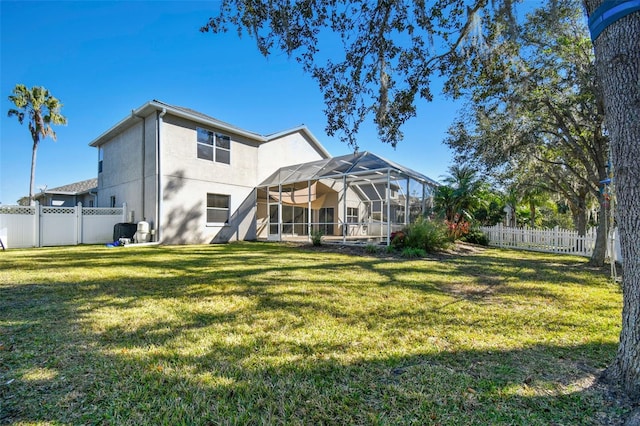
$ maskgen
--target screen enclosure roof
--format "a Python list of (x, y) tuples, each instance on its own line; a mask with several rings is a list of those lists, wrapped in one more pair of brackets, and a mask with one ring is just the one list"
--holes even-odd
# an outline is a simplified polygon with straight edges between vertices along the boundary
[(361, 153), (356, 153), (305, 163), (283, 167), (279, 169), (261, 183), (259, 187), (276, 186), (323, 179), (341, 179), (346, 176), (348, 180), (386, 181), (388, 171), (394, 179), (409, 178), (433, 187), (440, 186), (437, 182), (420, 173), (385, 159), (375, 154), (366, 151)]

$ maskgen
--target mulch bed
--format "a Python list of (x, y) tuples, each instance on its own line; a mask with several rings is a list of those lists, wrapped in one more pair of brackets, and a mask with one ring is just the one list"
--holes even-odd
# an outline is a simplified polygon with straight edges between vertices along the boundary
[[(384, 259), (403, 259), (400, 249), (392, 252), (387, 252), (386, 245), (378, 245), (379, 250), (373, 254), (367, 247), (367, 245), (357, 244), (324, 243), (316, 247), (310, 243), (286, 243), (299, 248), (308, 251), (332, 253), (341, 253), (356, 256), (374, 257)], [(456, 242), (452, 247), (446, 250), (433, 253), (429, 253), (425, 259), (440, 259), (455, 256), (473, 255), (486, 250), (486, 247), (464, 242)]]

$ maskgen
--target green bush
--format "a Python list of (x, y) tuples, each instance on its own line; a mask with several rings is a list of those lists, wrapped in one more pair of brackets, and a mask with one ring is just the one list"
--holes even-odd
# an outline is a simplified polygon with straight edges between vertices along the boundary
[(395, 248), (402, 249), (400, 248), (404, 247), (405, 241), (406, 236), (405, 231), (399, 231), (391, 233), (391, 245)]
[(313, 246), (321, 246), (322, 242), (322, 238), (323, 234), (321, 231), (313, 231), (311, 235), (311, 238)]
[(485, 246), (489, 246), (489, 239), (487, 235), (477, 228), (472, 228), (462, 239), (462, 240), (473, 244), (477, 244)]
[(431, 221), (420, 217), (413, 223), (408, 226), (405, 230), (404, 248), (408, 248), (421, 249), (428, 253), (448, 248), (451, 243), (447, 233), (447, 229), (445, 225), (439, 222)]
[(426, 257), (427, 253), (424, 249), (420, 248), (406, 247), (401, 251), (401, 256), (405, 258), (419, 258)]
[(369, 254), (374, 254), (378, 253), (379, 249), (380, 248), (376, 245), (372, 244), (367, 244), (365, 247), (365, 252)]

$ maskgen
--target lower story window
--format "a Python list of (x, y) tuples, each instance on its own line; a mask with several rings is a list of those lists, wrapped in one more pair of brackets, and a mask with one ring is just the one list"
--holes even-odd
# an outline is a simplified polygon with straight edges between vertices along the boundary
[(347, 223), (358, 223), (359, 221), (358, 208), (351, 207), (347, 207)]
[(207, 223), (228, 223), (229, 218), (230, 206), (230, 195), (215, 194), (209, 193), (207, 195)]

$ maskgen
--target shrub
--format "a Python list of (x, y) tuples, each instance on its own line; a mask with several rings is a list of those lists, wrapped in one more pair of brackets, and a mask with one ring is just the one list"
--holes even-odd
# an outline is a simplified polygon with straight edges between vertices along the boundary
[[(462, 220), (457, 220), (453, 222), (445, 221), (445, 225), (447, 226), (448, 234), (451, 241), (454, 241), (462, 238), (469, 233), (471, 229), (471, 225), (469, 222)], [(455, 218), (458, 219), (458, 216)]]
[(424, 249), (420, 248), (406, 247), (402, 250), (401, 256), (405, 258), (421, 258), (426, 256), (428, 254), (427, 253)]
[(391, 236), (391, 245), (396, 248), (400, 248), (404, 247), (406, 235), (404, 231), (398, 231), (391, 233), (390, 238)]
[(311, 235), (311, 238), (313, 246), (321, 246), (322, 242), (322, 238), (323, 234), (321, 231), (313, 231)]
[(367, 244), (365, 247), (365, 252), (369, 254), (374, 254), (378, 253), (379, 249), (380, 248), (376, 245), (372, 244)]
[(489, 239), (487, 235), (477, 228), (472, 228), (462, 239), (462, 240), (473, 244), (477, 244), (485, 246), (489, 246)]
[(405, 231), (405, 235), (404, 244), (405, 248), (410, 248), (421, 249), (428, 253), (433, 252), (447, 248), (450, 244), (446, 226), (441, 223), (425, 219), (420, 217), (412, 224), (407, 227)]

